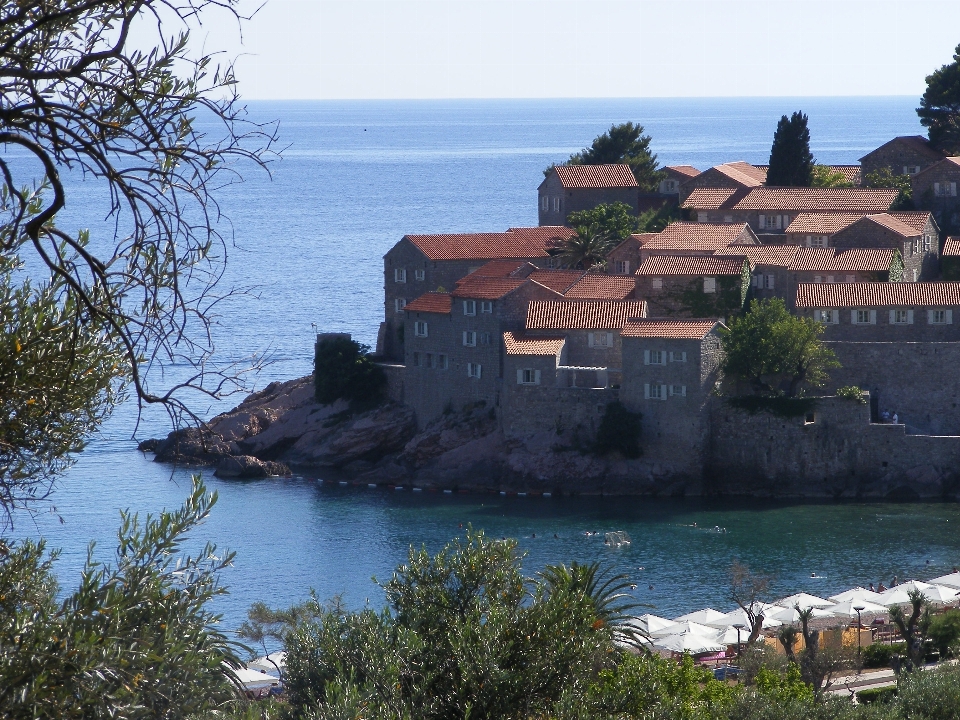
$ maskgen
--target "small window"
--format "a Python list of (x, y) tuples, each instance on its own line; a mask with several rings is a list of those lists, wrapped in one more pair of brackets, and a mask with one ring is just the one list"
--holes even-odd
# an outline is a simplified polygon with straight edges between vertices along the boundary
[(658, 383), (644, 384), (645, 398), (652, 399), (662, 400), (666, 399), (666, 386)]
[(823, 281), (823, 276), (817, 275), (815, 275), (813, 281), (815, 283), (822, 283)]
[(731, 215), (725, 215), (724, 218), (724, 223), (733, 223), (733, 216)]
[(425, 279), (425, 270), (419, 269), (415, 271), (415, 280), (422, 283)]
[(826, 276), (826, 283), (827, 283), (831, 284), (835, 282), (835, 278), (833, 275), (830, 275)]
[(851, 314), (851, 319), (854, 324), (876, 324), (876, 310), (853, 310)]
[(394, 272), (395, 276), (395, 282), (400, 283), (406, 283), (406, 269), (400, 268), (396, 268)]
[(480, 364), (474, 363), (467, 363), (467, 376), (473, 378), (479, 379), (481, 376), (482, 369)]
[(541, 197), (541, 209), (545, 212), (549, 210), (549, 197), (545, 195)]
[(671, 362), (687, 362), (686, 352), (677, 352), (671, 351), (669, 354), (669, 358)]
[(826, 310), (819, 310), (816, 314), (818, 320), (823, 323), (828, 324), (837, 324), (839, 320), (839, 313), (835, 310), (830, 309)]
[(404, 298), (396, 298), (395, 301), (395, 312), (403, 312), (407, 303)]
[(716, 293), (716, 277), (705, 277), (703, 283), (703, 289), (704, 293)]
[(654, 350), (652, 351), (648, 350), (644, 352), (645, 365), (662, 365), (666, 364), (666, 351)]
[(952, 324), (952, 310), (944, 310), (932, 310), (928, 311), (928, 323), (933, 324)]
[(819, 247), (823, 248), (828, 247), (828, 236), (807, 236), (808, 246), (811, 247)]
[(535, 369), (526, 369), (518, 370), (518, 384), (535, 385), (540, 383), (540, 371)]
[(592, 332), (588, 334), (588, 347), (607, 349), (613, 346), (613, 332)]
[(908, 324), (909, 318), (909, 310), (898, 309), (891, 311), (892, 319), (893, 324)]
[(414, 333), (416, 337), (428, 337), (428, 325), (426, 322), (418, 321), (414, 323)]
[(847, 283), (852, 283), (856, 282), (856, 276), (854, 275), (846, 275), (845, 278)]
[(686, 393), (686, 387), (683, 385), (670, 385), (670, 395), (672, 396), (685, 397)]
[(775, 276), (771, 274), (763, 276), (764, 280), (764, 288), (771, 290), (775, 288)]
[(705, 212), (698, 212), (697, 219), (699, 223), (709, 223), (709, 214)]
[(481, 313), (493, 313), (493, 301), (481, 301)]
[(815, 424), (815, 418), (816, 420), (815, 413), (805, 413), (804, 423), (808, 425), (811, 424)]
[(477, 344), (477, 333), (474, 331), (463, 331), (463, 345), (469, 347), (475, 347)]
[(413, 352), (413, 365), (417, 367), (421, 366), (421, 357), (419, 352)]
[(491, 342), (491, 333), (487, 332), (483, 332), (478, 334), (479, 345), (489, 345)]
[(663, 282), (662, 278), (654, 278), (652, 281), (652, 290), (662, 290), (663, 286)]
[(553, 198), (553, 212), (560, 212), (561, 208), (561, 197), (558, 196)]
[(471, 316), (476, 316), (476, 300), (463, 300), (463, 311), (464, 315)]
[(437, 357), (437, 368), (443, 370), (448, 369), (448, 360), (447, 355), (443, 354), (439, 354)]
[(630, 261), (615, 261), (615, 272), (618, 274), (629, 274), (630, 268)]

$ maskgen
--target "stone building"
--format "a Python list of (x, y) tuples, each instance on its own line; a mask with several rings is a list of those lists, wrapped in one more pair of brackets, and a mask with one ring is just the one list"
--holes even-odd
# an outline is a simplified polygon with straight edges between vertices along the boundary
[(407, 303), (429, 291), (451, 291), (458, 281), (492, 260), (516, 261), (516, 268), (527, 262), (536, 265), (552, 264), (551, 250), (574, 234), (571, 229), (564, 227), (538, 227), (534, 228), (513, 228), (503, 233), (444, 234), (428, 235), (406, 235), (384, 255), (384, 320), (378, 334), (377, 355), (396, 361), (404, 357), (404, 336), (401, 331), (404, 324), (404, 309)]
[(945, 281), (956, 281), (960, 280), (960, 237), (951, 236), (945, 239), (941, 259), (941, 279)]
[[(785, 229), (783, 243), (809, 247), (830, 247), (832, 236), (869, 215), (864, 213), (816, 213), (799, 213)], [(890, 211), (892, 212), (872, 214), (875, 222), (888, 226), (893, 225), (891, 219), (908, 226), (915, 231), (908, 236), (913, 237), (920, 236), (924, 243), (938, 237), (939, 229), (930, 211)]]
[(872, 214), (887, 212), (899, 193), (896, 189), (769, 187), (764, 186), (747, 189), (715, 188), (699, 188), (692, 191), (682, 203), (682, 207), (690, 211), (699, 222), (748, 223), (762, 241), (769, 244), (783, 241), (766, 235), (781, 236), (800, 213), (849, 213)]
[(946, 157), (911, 177), (914, 204), (918, 207), (933, 213), (940, 227), (949, 232), (960, 230), (960, 197), (958, 197), (958, 185), (960, 185), (960, 157)]
[(715, 166), (682, 182), (680, 186), (680, 198), (683, 202), (692, 192), (698, 189), (719, 189), (743, 190), (763, 186), (766, 180), (766, 170), (742, 161), (736, 161)]
[(760, 242), (753, 230), (746, 224), (724, 224), (681, 222), (670, 223), (662, 232), (630, 236), (637, 238), (639, 259), (641, 262), (651, 257), (659, 255), (684, 256), (701, 256), (710, 255), (728, 247), (759, 246)]
[(661, 170), (665, 177), (661, 182), (658, 189), (661, 195), (670, 195), (679, 196), (681, 183), (682, 184), (698, 176), (701, 172), (697, 168), (687, 165), (680, 165), (678, 166), (665, 166)]
[(642, 413), (641, 441), (646, 458), (682, 463), (688, 471), (698, 476), (706, 464), (710, 433), (709, 402), (717, 382), (722, 355), (719, 329), (724, 326), (717, 320), (685, 320), (650, 318), (628, 321), (622, 329), (623, 384), (620, 390), (620, 400), (630, 411)]
[(862, 177), (887, 167), (894, 175), (916, 175), (945, 157), (944, 153), (932, 147), (927, 139), (921, 136), (901, 136), (895, 138), (860, 158)]
[(747, 256), (751, 269), (751, 298), (764, 299), (779, 297), (787, 301), (788, 307), (794, 299), (789, 289), (791, 278), (789, 269), (796, 257), (799, 248), (787, 245), (764, 245), (762, 246), (733, 246), (722, 249), (714, 253), (718, 256)]
[(858, 342), (939, 342), (960, 340), (960, 313), (960, 283), (950, 282), (880, 283), (802, 283), (797, 286), (795, 307), (798, 314), (822, 322), (825, 326), (823, 338), (827, 340)]
[(747, 299), (751, 281), (750, 263), (745, 255), (724, 256), (653, 256), (644, 261), (636, 273), (636, 298), (647, 300), (649, 316), (725, 317), (742, 309)]
[(566, 225), (570, 213), (594, 208), (598, 205), (619, 202), (626, 204), (637, 214), (639, 187), (628, 165), (555, 165), (538, 188), (539, 225), (543, 226)]

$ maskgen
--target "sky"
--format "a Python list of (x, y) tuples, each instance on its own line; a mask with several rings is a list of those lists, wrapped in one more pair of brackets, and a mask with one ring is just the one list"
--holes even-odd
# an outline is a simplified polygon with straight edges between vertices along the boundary
[(193, 38), (207, 48), (220, 48), (234, 58), (243, 97), (250, 99), (506, 98), (921, 95), (926, 74), (950, 61), (960, 38), (960, 0), (265, 0), (240, 0), (243, 11), (257, 11), (238, 33), (236, 24), (212, 16)]

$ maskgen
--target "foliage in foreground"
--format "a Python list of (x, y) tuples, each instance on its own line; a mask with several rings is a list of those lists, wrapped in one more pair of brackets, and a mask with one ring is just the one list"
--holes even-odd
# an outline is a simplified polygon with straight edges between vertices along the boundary
[(207, 517), (216, 500), (216, 494), (208, 495), (200, 479), (195, 477), (193, 491), (181, 509), (141, 519), (135, 514), (123, 512), (115, 565), (101, 564), (88, 557), (79, 587), (59, 600), (53, 571), (57, 552), (47, 552), (43, 541), (0, 541), (0, 716), (7, 718), (179, 718), (206, 713), (237, 700), (230, 678), (230, 668), (240, 667), (235, 645), (215, 628), (220, 618), (209, 609), (209, 600), (226, 591), (218, 584), (218, 573), (232, 561), (233, 553), (220, 553), (209, 543), (195, 556), (179, 557), (188, 534)]

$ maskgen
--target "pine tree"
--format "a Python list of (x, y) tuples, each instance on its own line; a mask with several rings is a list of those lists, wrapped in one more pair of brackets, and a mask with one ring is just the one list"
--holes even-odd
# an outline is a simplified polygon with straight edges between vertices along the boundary
[(922, 125), (928, 128), (929, 139), (933, 146), (950, 154), (960, 153), (960, 45), (958, 45), (953, 57), (954, 61), (941, 67), (926, 78), (927, 88), (921, 101), (921, 106), (917, 110)]
[(771, 186), (789, 186), (810, 187), (813, 183), (813, 172), (815, 161), (809, 147), (810, 135), (807, 123), (808, 117), (800, 111), (793, 113), (789, 120), (785, 114), (779, 122), (774, 137), (770, 158), (766, 185)]

